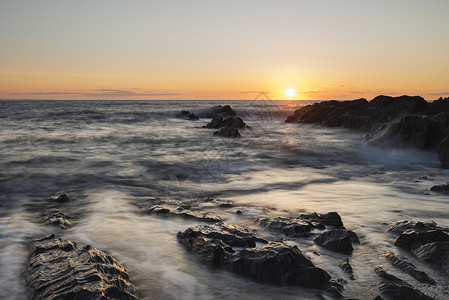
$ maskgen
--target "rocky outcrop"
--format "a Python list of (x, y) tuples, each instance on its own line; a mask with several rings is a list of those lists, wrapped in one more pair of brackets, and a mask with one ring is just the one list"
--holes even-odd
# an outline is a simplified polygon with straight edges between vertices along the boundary
[[(330, 275), (322, 269), (315, 267), (311, 261), (303, 255), (301, 251), (296, 247), (292, 247), (278, 242), (269, 242), (259, 237), (256, 233), (244, 228), (228, 224), (216, 224), (214, 225), (203, 225), (189, 228), (183, 232), (179, 232), (177, 236), (180, 241), (191, 250), (203, 257), (206, 262), (215, 266), (219, 266), (238, 274), (250, 277), (258, 281), (275, 284), (292, 284), (315, 288), (330, 288)], [(239, 251), (231, 247), (243, 247), (244, 249)], [(262, 246), (257, 247), (257, 242), (263, 243)]]
[(348, 274), (349, 279), (354, 280), (355, 280), (355, 275), (354, 277), (353, 269), (349, 262), (349, 258), (344, 258), (344, 259), (340, 261), (339, 266), (344, 272)]
[(340, 216), (337, 212), (329, 212), (325, 214), (319, 214), (315, 212), (314, 213), (308, 214), (301, 214), (298, 218), (305, 220), (315, 223), (331, 226), (336, 227), (336, 228), (343, 227), (343, 223)]
[(325, 232), (321, 234), (316, 238), (314, 240), (317, 244), (330, 250), (337, 252), (347, 253), (348, 254), (352, 252), (353, 250), (352, 242), (359, 243), (359, 240), (357, 236), (354, 232), (342, 229), (334, 229)]
[(413, 253), (416, 257), (422, 261), (442, 267), (449, 275), (449, 242), (444, 241), (442, 242), (437, 242), (427, 243), (418, 247), (413, 249)]
[(198, 116), (195, 115), (195, 114), (185, 110), (183, 110), (176, 116), (179, 118), (187, 120), (199, 120)]
[(404, 233), (402, 232), (412, 229), (417, 231), (421, 231), (434, 230), (439, 229), (443, 230), (445, 229), (440, 227), (433, 221), (429, 221), (415, 222), (408, 220), (400, 220), (390, 225), (389, 229), (386, 231), (398, 234)]
[(31, 245), (31, 252), (25, 275), (29, 290), (29, 299), (96, 299), (100, 300), (117, 299), (136, 299), (134, 286), (130, 282), (129, 275), (120, 263), (112, 257), (101, 251), (89, 245), (81, 246), (74, 242), (57, 238), (53, 234), (34, 240)]
[(382, 278), (382, 281), (378, 283), (378, 288), (381, 294), (388, 299), (426, 300), (432, 300), (433, 298), (424, 294), (416, 289), (406, 282), (392, 275), (387, 273), (380, 267), (376, 267), (375, 272), (378, 276)]
[(385, 251), (384, 256), (391, 264), (399, 269), (404, 272), (410, 275), (419, 281), (428, 284), (435, 285), (436, 283), (433, 279), (428, 276), (425, 272), (417, 270), (414, 265), (410, 263), (400, 259), (393, 254), (393, 253), (389, 251)]
[(438, 157), (440, 160), (444, 168), (449, 168), (449, 136), (446, 136), (439, 144), (438, 142), (437, 149), (436, 147)]
[(221, 123), (218, 131), (214, 132), (214, 135), (219, 136), (236, 138), (241, 136), (239, 131), (237, 130), (242, 129), (249, 128), (243, 121), (241, 118), (237, 117), (235, 118), (229, 118), (225, 120)]
[(203, 118), (212, 118), (216, 117), (231, 118), (236, 117), (236, 112), (228, 105), (220, 105), (204, 109), (196, 110), (195, 113), (198, 117)]
[(431, 191), (445, 194), (449, 194), (449, 183), (445, 183), (447, 184), (438, 185), (434, 186), (430, 189)]
[(52, 209), (47, 212), (46, 211), (45, 220), (45, 224), (53, 225), (57, 226), (61, 229), (66, 229), (71, 226), (70, 217), (69, 217), (59, 210), (57, 209)]
[(64, 193), (58, 193), (58, 194), (50, 196), (49, 200), (54, 202), (63, 203), (69, 202), (72, 200)]
[(221, 221), (221, 218), (213, 213), (200, 211), (194, 211), (186, 209), (180, 206), (176, 207), (171, 206), (167, 205), (154, 205), (148, 208), (147, 207), (147, 212), (152, 214), (165, 215), (170, 215), (199, 220), (205, 222), (217, 222)]

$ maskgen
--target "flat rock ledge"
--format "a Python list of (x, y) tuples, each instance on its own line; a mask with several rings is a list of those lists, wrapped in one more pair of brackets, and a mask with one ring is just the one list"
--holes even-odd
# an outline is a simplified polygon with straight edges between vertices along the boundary
[[(313, 265), (311, 261), (303, 255), (297, 247), (293, 247), (277, 242), (270, 242), (261, 238), (254, 232), (239, 226), (227, 224), (216, 224), (214, 225), (202, 225), (189, 228), (183, 232), (178, 232), (177, 237), (187, 248), (201, 256), (205, 262), (216, 267), (220, 267), (238, 274), (249, 277), (261, 282), (282, 285), (287, 284), (298, 285), (310, 288), (318, 288), (326, 290), (336, 296), (340, 296), (339, 288), (330, 281), (331, 277), (326, 271)], [(245, 249), (234, 249), (237, 247)]]
[(136, 288), (130, 283), (129, 276), (125, 269), (117, 260), (103, 252), (89, 245), (80, 246), (76, 243), (69, 240), (63, 240), (52, 234), (32, 241), (31, 245), (29, 262), (25, 271), (25, 275), (28, 286), (28, 299), (97, 299), (101, 300), (118, 299), (122, 300), (137, 299), (135, 295)]

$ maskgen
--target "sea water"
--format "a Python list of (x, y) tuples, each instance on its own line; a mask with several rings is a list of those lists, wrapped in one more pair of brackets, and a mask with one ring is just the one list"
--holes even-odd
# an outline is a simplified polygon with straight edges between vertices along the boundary
[[(309, 103), (298, 101), (0, 101), (0, 299), (26, 299), (26, 285), (22, 274), (26, 266), (28, 242), (34, 237), (53, 232), (64, 238), (93, 245), (117, 258), (129, 272), (142, 299), (311, 299), (318, 291), (298, 287), (261, 284), (226, 271), (205, 266), (199, 257), (188, 251), (177, 241), (176, 233), (202, 223), (194, 220), (149, 215), (141, 208), (156, 200), (198, 203), (208, 197), (234, 201), (235, 207), (225, 209), (209, 208), (226, 222), (257, 229), (260, 235), (271, 240), (278, 240), (279, 236), (256, 226), (254, 220), (261, 216), (296, 216), (301, 213), (338, 211), (346, 227), (356, 232), (362, 241), (350, 258), (357, 280), (349, 281), (337, 263), (346, 256), (320, 248), (309, 239), (284, 238), (285, 243), (298, 246), (315, 264), (329, 272), (334, 279), (346, 277), (344, 296), (364, 299), (376, 296), (378, 279), (372, 270), (378, 265), (438, 299), (448, 284), (447, 278), (393, 246), (395, 237), (385, 232), (389, 224), (398, 220), (433, 220), (444, 226), (449, 226), (449, 202), (448, 197), (428, 191), (431, 186), (447, 182), (449, 171), (442, 169), (435, 153), (412, 149), (379, 148), (366, 145), (361, 132), (338, 128), (327, 128), (316, 125), (284, 123), (285, 118), (299, 107)], [(214, 130), (202, 128), (209, 120), (190, 121), (177, 118), (176, 114), (183, 110), (197, 112), (204, 108), (230, 104), (251, 128), (241, 132), (242, 138), (230, 139), (213, 136)], [(381, 255), (386, 250), (393, 250), (425, 271), (440, 284), (435, 287), (429, 287), (392, 268)], [(72, 217), (73, 226), (65, 231), (44, 224), (44, 212), (56, 205), (47, 199), (58, 192), (66, 192), (74, 200), (60, 208)], [(243, 215), (234, 214), (239, 209)]]

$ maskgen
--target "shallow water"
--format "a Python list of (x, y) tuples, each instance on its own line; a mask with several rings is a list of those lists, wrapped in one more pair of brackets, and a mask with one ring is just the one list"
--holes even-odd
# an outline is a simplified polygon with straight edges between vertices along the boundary
[[(237, 207), (224, 209), (208, 208), (228, 222), (258, 229), (259, 235), (276, 240), (280, 237), (256, 227), (253, 220), (259, 216), (293, 216), (303, 212), (321, 212), (338, 211), (346, 227), (357, 232), (361, 239), (361, 245), (356, 247), (351, 260), (357, 279), (345, 285), (345, 297), (372, 298), (378, 294), (374, 266), (380, 265), (390, 272), (439, 298), (448, 279), (393, 246), (394, 236), (385, 233), (389, 224), (400, 219), (423, 220), (433, 219), (441, 225), (449, 226), (449, 198), (429, 191), (430, 187), (447, 181), (448, 171), (441, 169), (436, 154), (412, 149), (383, 149), (364, 145), (363, 133), (337, 128), (324, 128), (314, 125), (282, 123), (286, 116), (304, 102), (240, 101), (0, 101), (0, 269), (0, 298), (21, 299), (26, 298), (26, 289), (22, 276), (27, 257), (27, 241), (38, 235), (53, 231), (62, 237), (91, 244), (115, 256), (130, 273), (143, 299), (304, 299), (311, 298), (317, 291), (294, 287), (280, 287), (260, 284), (228, 272), (203, 266), (201, 260), (177, 242), (176, 233), (201, 222), (145, 214), (140, 207), (156, 200), (167, 200), (200, 204), (207, 196), (234, 201)], [(213, 130), (200, 128), (209, 120), (187, 121), (174, 117), (181, 109), (195, 110), (219, 104), (230, 104), (253, 129), (242, 132), (242, 138), (233, 140), (213, 137)], [(311, 258), (315, 264), (325, 269), (335, 278), (347, 278), (337, 263), (345, 256), (321, 249), (308, 239), (286, 239), (286, 243), (296, 245)], [(443, 285), (438, 287), (427, 287), (391, 267), (382, 256), (384, 250), (391, 250), (412, 262)], [(73, 227), (63, 231), (44, 224), (42, 215), (47, 209), (59, 206), (47, 200), (48, 196), (64, 190), (74, 200), (59, 207), (73, 218)], [(235, 214), (237, 209), (244, 211), (242, 217)]]

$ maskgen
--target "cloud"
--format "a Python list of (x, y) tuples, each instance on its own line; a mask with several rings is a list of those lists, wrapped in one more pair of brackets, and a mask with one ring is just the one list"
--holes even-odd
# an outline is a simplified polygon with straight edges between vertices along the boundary
[(81, 93), (71, 92), (31, 92), (27, 93), (13, 93), (16, 95), (78, 95)]
[(137, 96), (174, 96), (181, 95), (183, 94), (173, 93), (158, 93), (147, 91), (141, 93), (124, 90), (104, 89), (99, 89), (97, 90), (92, 90), (93, 93), (83, 93), (80, 95), (87, 96), (111, 97), (110, 96), (116, 97), (120, 97)]
[(298, 93), (306, 93), (304, 94), (311, 93), (321, 93), (321, 91), (317, 90), (305, 90), (303, 91), (298, 91)]
[(448, 96), (449, 94), (449, 92), (443, 92), (439, 93), (427, 93), (427, 95), (434, 96), (441, 96), (439, 95), (444, 96)]

